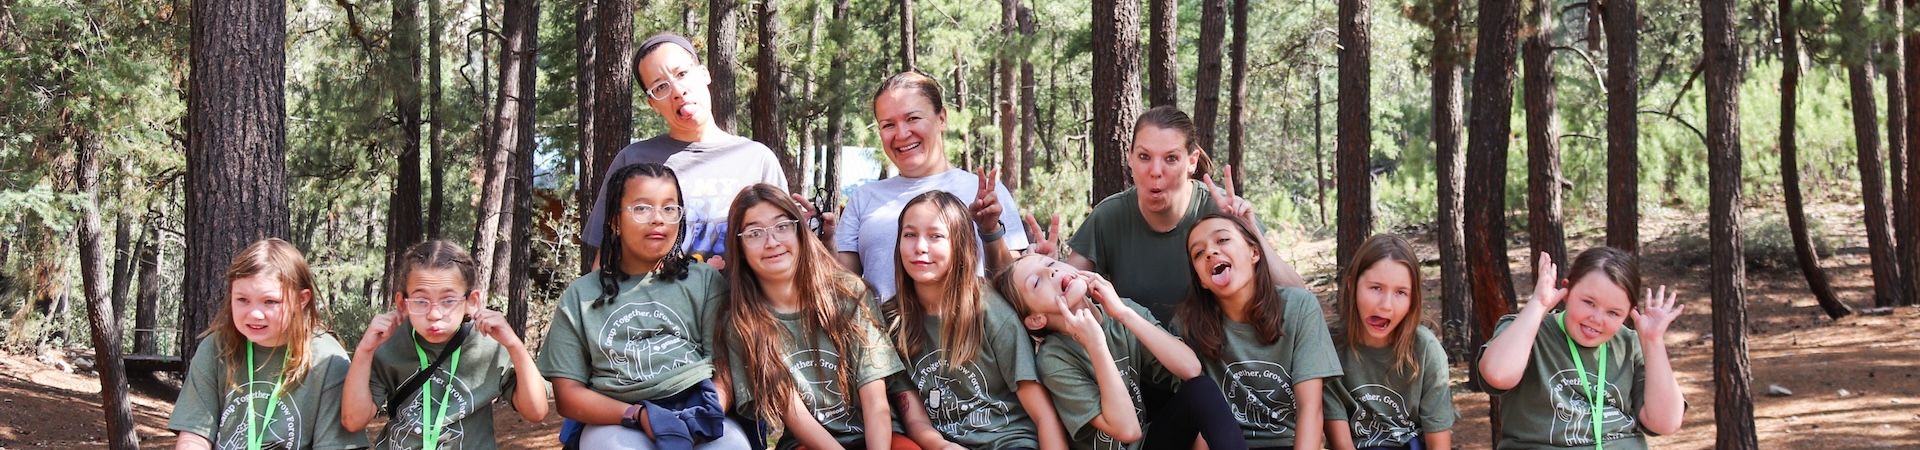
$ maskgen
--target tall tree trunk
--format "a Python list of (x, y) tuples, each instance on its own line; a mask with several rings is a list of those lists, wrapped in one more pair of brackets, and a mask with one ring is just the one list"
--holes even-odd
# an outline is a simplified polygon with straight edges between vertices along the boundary
[(503, 45), (500, 53), (498, 106), (494, 120), (495, 133), (484, 172), (475, 243), (478, 280), (495, 280), (474, 286), (484, 300), (505, 283), (505, 275), (515, 268), (500, 264), (511, 255), (502, 253), (501, 241), (524, 240), (527, 236), (520, 234), (503, 234), (502, 229), (511, 230), (514, 225), (511, 209), (518, 200), (508, 189), (509, 178), (515, 176), (513, 159), (525, 133), (530, 140), (532, 131), (530, 119), (522, 119), (521, 114), (531, 114), (534, 107), (534, 93), (530, 88), (535, 70), (533, 57), (537, 45), (532, 14), (532, 0), (508, 0), (504, 3), (505, 17), (502, 26)]
[(898, 5), (900, 16), (900, 39), (899, 58), (902, 72), (912, 71), (917, 68), (916, 60), (916, 35), (913, 11), (913, 0), (899, 0)]
[[(109, 290), (109, 297), (112, 310), (117, 314), (123, 314), (127, 311), (126, 300), (133, 276), (135, 247), (132, 235), (132, 211), (121, 211), (115, 214), (114, 248), (112, 253), (111, 286)], [(112, 319), (117, 325), (121, 319), (117, 316)], [(124, 175), (122, 179), (131, 179)]]
[(759, 32), (755, 66), (757, 86), (754, 90), (753, 103), (751, 110), (754, 139), (769, 147), (785, 170), (786, 182), (791, 189), (801, 189), (804, 185), (800, 179), (801, 169), (787, 143), (786, 130), (781, 120), (780, 103), (785, 81), (782, 66), (777, 55), (777, 44), (780, 31), (778, 21), (779, 6), (776, 0), (759, 0), (755, 9)]
[(1793, 0), (1778, 0), (1778, 26), (1783, 64), (1780, 88), (1781, 93), (1779, 146), (1781, 155), (1782, 186), (1785, 198), (1787, 219), (1795, 248), (1796, 259), (1812, 293), (1830, 318), (1837, 319), (1854, 313), (1851, 307), (1839, 301), (1824, 270), (1819, 265), (1819, 258), (1808, 233), (1801, 190), (1796, 134), (1797, 90), (1801, 73), (1800, 46), (1798, 20), (1794, 13)]
[(1705, 48), (1703, 55), (1707, 119), (1706, 130), (1709, 161), (1710, 207), (1709, 237), (1712, 255), (1710, 282), (1713, 312), (1713, 339), (1716, 433), (1718, 437), (1716, 448), (1722, 450), (1757, 449), (1749, 364), (1746, 343), (1746, 304), (1744, 300), (1745, 271), (1741, 222), (1741, 158), (1739, 120), (1739, 89), (1742, 77), (1735, 2), (1731, 0), (1704, 0), (1702, 4), (1702, 25)]
[(430, 110), (426, 123), (431, 126), (428, 139), (429, 157), (429, 192), (427, 221), (425, 232), (428, 239), (438, 239), (442, 237), (445, 207), (443, 182), (446, 166), (442, 138), (443, 85), (441, 75), (441, 35), (444, 29), (441, 13), (441, 0), (426, 0), (428, 7), (428, 20), (429, 26), (427, 34), (429, 91)]
[[(598, 62), (596, 50), (598, 27), (595, 17), (596, 0), (579, 0), (576, 5), (575, 51), (576, 55), (575, 103), (576, 123), (579, 138), (578, 159), (575, 188), (576, 220), (581, 232), (598, 225), (590, 223), (590, 212), (597, 197), (602, 178), (614, 155), (602, 153), (597, 143), (596, 118), (600, 112), (596, 109)], [(595, 255), (590, 245), (578, 245), (579, 259), (578, 273), (588, 273), (594, 263)]]
[[(1853, 42), (1848, 50), (1848, 72), (1860, 178), (1875, 295), (1875, 304), (1882, 307), (1895, 305), (1901, 296), (1897, 278), (1899, 270), (1895, 255), (1885, 182), (1886, 171), (1882, 160), (1879, 137), (1875, 127), (1878, 123), (1875, 102), (1871, 43), (1861, 41)], [(1863, 0), (1846, 0), (1843, 4), (1843, 22), (1850, 30), (1863, 30), (1865, 25)]]
[[(1534, 0), (1530, 13), (1535, 24), (1526, 40), (1524, 54), (1525, 74), (1524, 82), (1528, 156), (1528, 224), (1530, 247), (1529, 255), (1550, 254), (1555, 262), (1567, 263), (1561, 207), (1559, 127), (1557, 113), (1556, 77), (1552, 58), (1555, 5), (1551, 0)], [(1560, 274), (1540, 274), (1535, 266), (1535, 277), (1547, 276), (1559, 280)]]
[[(709, 57), (705, 62), (711, 74), (712, 81), (709, 88), (715, 125), (729, 132), (737, 132), (736, 107), (736, 75), (735, 65), (738, 60), (738, 0), (709, 0), (708, 45)], [(602, 14), (602, 20), (617, 20), (615, 16)], [(632, 18), (630, 10), (624, 17)], [(630, 30), (631, 24), (622, 26)], [(611, 55), (604, 51), (601, 55)]]
[(1440, 257), (1441, 304), (1445, 347), (1453, 362), (1464, 362), (1475, 347), (1471, 346), (1473, 329), (1463, 229), (1463, 206), (1462, 193), (1465, 168), (1461, 150), (1463, 126), (1462, 57), (1461, 0), (1441, 0), (1437, 5), (1434, 18), (1435, 44), (1431, 56), (1431, 78), (1433, 121), (1431, 126), (1435, 144), (1438, 188), (1438, 235), (1436, 240)]
[(1337, 264), (1344, 268), (1365, 239), (1371, 234), (1372, 215), (1370, 158), (1371, 154), (1370, 73), (1370, 0), (1339, 0), (1339, 62), (1338, 117), (1336, 147), (1336, 188), (1339, 202), (1337, 226)]
[(1089, 137), (1093, 146), (1091, 204), (1123, 190), (1126, 185), (1127, 170), (1124, 156), (1132, 140), (1132, 123), (1142, 110), (1138, 93), (1140, 89), (1139, 64), (1139, 3), (1121, 0), (1093, 0), (1092, 19), (1093, 67), (1112, 68), (1092, 71), (1092, 91), (1109, 94), (1094, 96), (1093, 122)]
[[(1908, 182), (1906, 174), (1908, 164), (1914, 163), (1906, 158), (1908, 110), (1907, 90), (1906, 51), (1899, 32), (1890, 34), (1881, 47), (1892, 63), (1884, 64), (1887, 93), (1887, 126), (1888, 184), (1890, 188), (1894, 227), (1896, 234), (1893, 247), (1896, 269), (1895, 284), (1900, 287), (1901, 298), (1896, 299), (1896, 305), (1912, 304), (1914, 291), (1908, 288), (1914, 269), (1913, 264), (1906, 261), (1911, 246), (1916, 245), (1913, 240), (1915, 223), (1914, 210), (1901, 207), (1901, 199), (1907, 198)], [(1905, 24), (1901, 0), (1881, 0), (1881, 12), (1889, 24)]]
[(145, 236), (140, 244), (137, 259), (138, 285), (135, 291), (134, 354), (149, 355), (159, 354), (158, 341), (155, 335), (155, 329), (158, 325), (158, 302), (160, 283), (158, 271), (161, 249), (157, 225), (150, 224), (146, 227)]
[(538, 71), (534, 63), (537, 59), (539, 13), (538, 0), (508, 0), (505, 6), (508, 30), (520, 29), (526, 38), (514, 53), (524, 71), (519, 80), (518, 94), (522, 103), (515, 117), (516, 140), (511, 181), (513, 185), (511, 228), (511, 263), (503, 269), (509, 273), (507, 319), (517, 336), (525, 336), (532, 275), (534, 268), (531, 254), (534, 192), (532, 187), (535, 175), (534, 158), (537, 148), (535, 143), (536, 95), (536, 78)]
[[(1176, 48), (1178, 29), (1178, 13), (1177, 0), (1144, 0), (1148, 8), (1148, 67), (1147, 72), (1148, 92), (1147, 107), (1154, 107), (1170, 105), (1177, 105), (1177, 79), (1178, 69)], [(1208, 32), (1203, 24), (1202, 33)], [(1202, 57), (1202, 65), (1207, 60)]]
[(1019, 114), (1019, 92), (1017, 88), (1018, 56), (1014, 54), (1018, 47), (1015, 42), (1018, 23), (1019, 0), (1002, 0), (1001, 37), (1005, 46), (999, 59), (997, 75), (999, 79), (996, 88), (997, 93), (998, 123), (1000, 130), (1000, 179), (1010, 191), (1021, 187), (1022, 154), (1018, 146)]
[(1323, 109), (1325, 105), (1323, 98), (1323, 84), (1320, 71), (1316, 69), (1313, 81), (1314, 127), (1315, 183), (1317, 194), (1316, 205), (1318, 209), (1320, 224), (1324, 227), (1327, 222), (1328, 215), (1326, 211), (1326, 191), (1329, 181), (1325, 174), (1326, 165), (1324, 161), (1326, 151), (1324, 145)]
[[(1248, 64), (1247, 60), (1249, 0), (1233, 0), (1232, 20), (1233, 34), (1230, 51), (1233, 63), (1231, 69), (1228, 141), (1228, 159), (1231, 166), (1237, 168), (1243, 168), (1245, 149), (1247, 94), (1247, 78)], [(1245, 192), (1244, 169), (1238, 169), (1233, 180), (1235, 192)]]
[[(1201, 0), (1201, 27), (1199, 39), (1199, 66), (1196, 71), (1193, 111), (1193, 119), (1198, 132), (1194, 137), (1198, 144), (1211, 155), (1217, 155), (1214, 145), (1219, 112), (1221, 80), (1223, 71), (1223, 46), (1225, 42), (1229, 0)], [(1364, 39), (1365, 30), (1361, 30)]]
[(817, 207), (832, 210), (838, 205), (839, 185), (839, 168), (842, 150), (845, 143), (845, 115), (851, 93), (846, 92), (847, 64), (853, 39), (852, 24), (849, 20), (850, 0), (834, 0), (829, 38), (834, 44), (834, 57), (830, 60), (827, 80), (823, 92), (827, 99), (827, 118), (824, 156), (825, 164), (823, 182), (821, 186), (825, 187), (825, 196)]
[(235, 0), (219, 3), (193, 2), (188, 110), (187, 183), (185, 190), (186, 261), (182, 292), (182, 322), (178, 341), (183, 361), (191, 361), (200, 336), (227, 302), (226, 269), (233, 256), (256, 240), (289, 235), (285, 165), (285, 2), (274, 0)]
[[(1920, 99), (1920, 84), (1909, 79), (1906, 85), (1906, 138), (1905, 179), (1908, 183), (1903, 191), (1906, 196), (1893, 198), (1896, 209), (1907, 213), (1910, 219), (1899, 231), (1899, 241), (1903, 243), (1899, 248), (1899, 260), (1904, 270), (1904, 288), (1906, 305), (1920, 304), (1920, 187), (1920, 139)], [(1906, 73), (1910, 77), (1920, 72), (1920, 57), (1914, 56), (1914, 49), (1920, 46), (1920, 30), (1908, 32), (1905, 38), (1905, 49), (1907, 53), (1903, 58)], [(1905, 6), (1909, 8), (1920, 6), (1920, 0), (1905, 0)]]
[(1607, 93), (1607, 195), (1606, 244), (1611, 247), (1637, 254), (1639, 246), (1638, 227), (1639, 220), (1638, 203), (1639, 171), (1638, 150), (1638, 103), (1640, 95), (1639, 56), (1638, 46), (1639, 20), (1636, 0), (1608, 0), (1604, 2), (1607, 50), (1607, 75), (1605, 81)]
[(89, 320), (102, 399), (109, 449), (138, 449), (139, 442), (126, 390), (129, 386), (122, 358), (122, 337), (116, 311), (109, 298), (108, 259), (101, 247), (100, 199), (98, 194), (99, 162), (102, 146), (98, 137), (69, 123), (71, 136), (78, 149), (75, 165), (77, 174), (76, 193), (82, 197), (81, 214), (76, 229), (84, 291), (89, 307)]
[(388, 87), (400, 124), (397, 138), (399, 146), (393, 189), (389, 194), (385, 242), (386, 267), (384, 273), (387, 292), (404, 292), (405, 275), (399, 270), (406, 249), (422, 239), (420, 155), (421, 116), (418, 0), (398, 0), (393, 3), (393, 29), (388, 52), (388, 72), (392, 77)]
[[(1032, 170), (1037, 158), (1035, 146), (1038, 139), (1037, 83), (1035, 69), (1029, 54), (1023, 53), (1021, 57), (1019, 94), (1020, 100), (1021, 133), (1019, 146), (1021, 155), (1018, 173), (1020, 182), (1024, 184), (1032, 180)], [(1018, 12), (1018, 19), (1020, 32), (1024, 39), (1031, 43), (1035, 32), (1033, 9), (1026, 7), (1021, 7)]]
[[(593, 58), (595, 84), (592, 107), (594, 168), (590, 172), (594, 181), (589, 188), (595, 190), (585, 198), (596, 199), (612, 159), (632, 140), (633, 86), (634, 82), (632, 46), (633, 30), (632, 0), (595, 0), (593, 17), (595, 31)], [(594, 248), (583, 248), (587, 255), (596, 255)], [(601, 227), (601, 224), (583, 224), (587, 227)]]
[[(1507, 236), (1505, 219), (1507, 156), (1512, 125), (1510, 121), (1518, 35), (1520, 27), (1519, 6), (1510, 0), (1479, 0), (1479, 26), (1474, 60), (1470, 112), (1470, 120), (1475, 126), (1468, 129), (1465, 189), (1463, 201), (1468, 274), (1476, 321), (1469, 348), (1476, 349), (1492, 334), (1499, 318), (1513, 310), (1515, 298), (1507, 255)], [(1499, 400), (1491, 397), (1489, 408), (1491, 436), (1500, 436)], [(1478, 352), (1469, 363), (1477, 364)]]

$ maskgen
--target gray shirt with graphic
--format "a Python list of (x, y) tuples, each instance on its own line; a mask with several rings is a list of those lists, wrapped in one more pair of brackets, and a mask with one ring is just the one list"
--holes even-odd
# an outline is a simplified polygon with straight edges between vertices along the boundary
[[(474, 329), (460, 348), (457, 373), (453, 373), (455, 360), (451, 356), (413, 393), (396, 404), (393, 415), (375, 441), (375, 449), (423, 449), (423, 395), (430, 399), (436, 416), (446, 407), (437, 449), (490, 449), (495, 447), (495, 439), (492, 403), (498, 399), (512, 397), (515, 388), (516, 378), (510, 353), (492, 338)], [(382, 344), (371, 356), (375, 359), (369, 381), (369, 391), (376, 407), (385, 407), (391, 393), (421, 370), (422, 361), (416, 343), (429, 364), (446, 347), (447, 343), (435, 344), (415, 337), (411, 324), (401, 325), (395, 337)]]
[(718, 271), (702, 263), (690, 264), (688, 279), (665, 282), (651, 273), (632, 277), (618, 284), (620, 293), (609, 302), (598, 307), (592, 305), (601, 294), (600, 271), (574, 281), (559, 300), (548, 336), (537, 359), (543, 377), (573, 379), (600, 393), (626, 403), (669, 397), (714, 376), (709, 341), (712, 311), (727, 288)]
[[(685, 205), (686, 237), (682, 248), (692, 255), (703, 259), (724, 253), (725, 238), (728, 234), (726, 216), (732, 200), (742, 189), (757, 183), (766, 183), (787, 190), (786, 179), (777, 158), (764, 144), (743, 137), (730, 135), (713, 142), (683, 142), (664, 134), (630, 144), (615, 156), (602, 180), (608, 180), (615, 171), (630, 165), (644, 163), (659, 163), (673, 169), (678, 179)], [(604, 181), (590, 209), (588, 225), (582, 231), (581, 239), (589, 246), (599, 247), (602, 242), (602, 226), (606, 213), (603, 209), (607, 187)]]
[[(1584, 383), (1569, 353), (1567, 333), (1558, 321), (1561, 314), (1545, 315), (1533, 342), (1528, 364), (1520, 382), (1509, 390), (1487, 389), (1490, 394), (1500, 397), (1501, 432), (1497, 449), (1559, 449), (1592, 448), (1595, 443), (1588, 383), (1598, 382), (1597, 349), (1575, 346), (1587, 372)], [(1611, 450), (1647, 449), (1646, 436), (1638, 415), (1644, 400), (1644, 358), (1635, 330), (1623, 327), (1605, 345), (1608, 349), (1600, 428), (1604, 447)], [(1494, 336), (1504, 333), (1518, 315), (1506, 315), (1499, 320)]]
[(1221, 360), (1201, 358), (1204, 373), (1221, 384), (1224, 395), (1241, 427), (1250, 448), (1291, 447), (1298, 428), (1302, 426), (1322, 427), (1321, 423), (1299, 424), (1294, 385), (1300, 382), (1343, 375), (1342, 368), (1332, 344), (1319, 302), (1311, 292), (1300, 288), (1281, 288), (1280, 293), (1284, 301), (1282, 335), (1273, 344), (1265, 344), (1254, 326), (1221, 318), (1224, 335)]
[[(855, 313), (853, 326), (862, 347), (848, 351), (836, 349), (826, 332), (816, 330), (809, 340), (803, 319), (799, 314), (775, 313), (775, 317), (784, 328), (786, 343), (809, 341), (803, 349), (790, 344), (783, 347), (785, 362), (796, 386), (796, 391), (819, 423), (843, 445), (851, 445), (864, 441), (864, 416), (860, 404), (854, 399), (855, 391), (869, 382), (880, 381), (903, 370), (903, 364), (887, 337), (876, 325), (869, 314)], [(731, 368), (736, 409), (745, 412), (755, 398), (742, 365), (736, 364)], [(852, 364), (853, 370), (852, 386), (838, 386), (836, 380), (840, 364)], [(782, 439), (777, 448), (783, 450), (798, 447), (796, 439)], [(841, 299), (841, 306), (856, 310), (855, 299)], [(736, 338), (732, 361), (743, 362)], [(878, 308), (868, 296), (869, 308)]]
[[(278, 391), (287, 346), (272, 348), (254, 347), (255, 361), (253, 380), (249, 382), (243, 368), (232, 370), (234, 379), (229, 383), (230, 367), (219, 357), (223, 346), (216, 335), (201, 340), (167, 426), (172, 430), (193, 433), (207, 438), (215, 449), (243, 449), (247, 447), (249, 415), (264, 429), (263, 446), (323, 450), (362, 448), (367, 446), (366, 434), (347, 431), (341, 424), (340, 414), (342, 390), (349, 364), (347, 353), (331, 334), (320, 333), (311, 337), (307, 347), (312, 363), (302, 383), (290, 391)], [(278, 396), (272, 409), (268, 410), (269, 396)]]
[(1019, 381), (1037, 381), (1032, 342), (1018, 316), (996, 292), (983, 288), (981, 319), (983, 330), (981, 351), (964, 365), (954, 366), (947, 363), (947, 349), (939, 348), (942, 318), (930, 316), (925, 319), (928, 345), (917, 354), (907, 355), (907, 378), (922, 396), (931, 424), (949, 440), (972, 449), (996, 450), (1014, 448), (1038, 448), (1037, 427), (1024, 408), (1016, 392)]
[[(1040, 373), (1047, 374), (1042, 380), (1070, 437), (1069, 447), (1076, 450), (1138, 449), (1142, 441), (1124, 445), (1091, 425), (1092, 420), (1102, 414), (1100, 391), (1087, 350), (1065, 334), (1055, 332), (1044, 340), (1036, 351), (1036, 364)], [(1139, 338), (1117, 320), (1102, 312), (1095, 312), (1100, 318), (1109, 354), (1119, 371), (1121, 380), (1132, 401), (1132, 409), (1137, 416), (1143, 412), (1144, 405), (1140, 386), (1144, 383), (1168, 385), (1174, 381), (1172, 376)], [(1121, 302), (1128, 308), (1157, 325), (1148, 310), (1123, 297)]]
[(1381, 447), (1403, 447), (1425, 434), (1449, 430), (1458, 417), (1449, 391), (1447, 358), (1439, 341), (1428, 328), (1421, 326), (1416, 329), (1412, 349), (1419, 366), (1417, 372), (1410, 367), (1395, 368), (1397, 361), (1392, 346), (1378, 348), (1357, 346), (1337, 350), (1345, 375), (1328, 379), (1325, 385), (1326, 421), (1346, 420), (1356, 448)]

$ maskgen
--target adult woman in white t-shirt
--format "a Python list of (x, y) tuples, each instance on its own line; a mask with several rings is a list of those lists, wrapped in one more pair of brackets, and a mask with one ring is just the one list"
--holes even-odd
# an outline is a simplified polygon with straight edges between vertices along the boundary
[(992, 271), (1007, 266), (1028, 243), (1017, 206), (1009, 190), (997, 181), (996, 172), (971, 173), (952, 164), (943, 148), (946, 116), (938, 83), (923, 74), (911, 71), (897, 74), (884, 81), (874, 96), (875, 119), (884, 154), (898, 170), (899, 176), (865, 184), (852, 191), (834, 232), (836, 259), (841, 265), (872, 283), (884, 302), (897, 292), (892, 256), (896, 246), (900, 214), (905, 203), (918, 194), (934, 190), (946, 191), (967, 202), (978, 229), (985, 271)]

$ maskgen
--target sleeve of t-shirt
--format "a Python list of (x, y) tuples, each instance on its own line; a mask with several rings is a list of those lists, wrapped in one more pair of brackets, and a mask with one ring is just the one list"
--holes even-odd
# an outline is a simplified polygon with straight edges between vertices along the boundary
[(773, 154), (771, 149), (757, 143), (756, 144), (763, 150), (759, 153), (763, 162), (761, 165), (764, 169), (760, 182), (766, 183), (777, 187), (786, 192), (790, 192), (786, 177), (782, 166), (777, 157)]
[(316, 428), (313, 449), (318, 450), (336, 450), (365, 448), (370, 445), (364, 432), (353, 432), (345, 429), (340, 418), (342, 393), (347, 371), (350, 366), (348, 359), (343, 355), (336, 355), (328, 358), (315, 367), (316, 373), (310, 375), (322, 375), (321, 383), (324, 389), (320, 394), (320, 403), (318, 415), (314, 425)]
[[(1087, 369), (1087, 361), (1076, 361), (1080, 357), (1067, 349), (1069, 345), (1064, 342), (1048, 342), (1041, 347), (1036, 356), (1036, 365), (1039, 371), (1049, 375), (1041, 380), (1052, 399), (1060, 419), (1065, 425), (1069, 436), (1078, 436), (1091, 421), (1100, 415), (1101, 409), (1097, 380)], [(1067, 339), (1065, 335), (1057, 334), (1050, 339)]]
[[(718, 309), (728, 293), (728, 288), (725, 280), (718, 270), (714, 270), (709, 266), (694, 269), (695, 275), (686, 281), (697, 281), (701, 283), (700, 288), (692, 293), (699, 297), (692, 300), (695, 306), (695, 314), (703, 319), (689, 325), (695, 328), (692, 332), (693, 338), (699, 340), (695, 343), (702, 350), (702, 354), (711, 358), (716, 349), (712, 349), (713, 333), (723, 332), (722, 327), (714, 326), (717, 321)], [(695, 265), (705, 266), (704, 262)]]
[[(724, 368), (728, 374), (729, 382), (733, 397), (733, 404), (729, 406), (735, 411), (746, 411), (754, 398), (750, 382), (744, 368), (744, 358), (735, 345), (730, 345), (728, 351), (730, 365)], [(751, 412), (742, 415), (751, 416)], [(740, 342), (736, 338), (733, 342)]]
[(1030, 242), (1026, 233), (1021, 212), (1016, 201), (1004, 184), (995, 181), (995, 194), (998, 201), (1002, 206), (1002, 210), (999, 220), (1005, 233), (1002, 238), (1008, 250), (1023, 250), (1029, 247)]
[(1298, 288), (1284, 288), (1282, 294), (1287, 300), (1287, 312), (1283, 320), (1287, 332), (1292, 338), (1295, 370), (1294, 383), (1343, 374), (1336, 351), (1333, 346), (1319, 302), (1311, 292)]
[(1646, 391), (1646, 374), (1644, 349), (1640, 347), (1638, 338), (1627, 340), (1632, 343), (1634, 350), (1631, 357), (1624, 363), (1634, 370), (1633, 383), (1633, 395), (1625, 399), (1638, 425), (1636, 426), (1641, 432), (1651, 436), (1660, 436), (1646, 428), (1645, 420), (1638, 420), (1640, 412), (1644, 410)]
[[(368, 387), (371, 399), (378, 413), (385, 413), (384, 407), (394, 385), (399, 383), (392, 378), (397, 377), (396, 368), (386, 366), (386, 362), (379, 358), (381, 351), (386, 345), (384, 344), (372, 352), (365, 355), (355, 355), (364, 358), (373, 358), (373, 362), (369, 376)], [(391, 338), (388, 342), (395, 342)]]
[[(1002, 379), (1006, 380), (1009, 386), (1015, 386), (1022, 381), (1037, 381), (1039, 378), (1035, 369), (1033, 347), (1026, 331), (1008, 307), (1000, 306), (989, 306), (986, 311), (991, 331), (987, 337), (997, 360)], [(989, 301), (998, 301), (995, 299), (983, 299)]]
[(859, 252), (859, 238), (862, 222), (866, 215), (866, 205), (861, 200), (860, 193), (856, 192), (849, 195), (848, 202), (841, 212), (836, 227), (834, 235), (834, 243), (836, 252)]
[(171, 430), (188, 432), (214, 440), (217, 414), (221, 407), (221, 400), (224, 394), (220, 380), (226, 369), (219, 360), (216, 338), (205, 338), (198, 345), (188, 373), (167, 426)]
[(602, 183), (598, 191), (590, 208), (589, 220), (581, 232), (581, 239), (587, 246), (599, 247), (602, 241), (602, 231), (607, 211), (603, 211), (608, 184), (613, 173), (623, 167), (632, 164), (634, 159), (629, 152), (621, 151), (607, 167), (606, 171), (600, 179)]
[[(1483, 344), (1479, 350), (1479, 355), (1476, 355), (1475, 361), (1478, 361), (1478, 356), (1484, 356), (1484, 353), (1494, 338), (1500, 336), (1517, 318), (1517, 314), (1510, 314), (1502, 317), (1498, 320), (1494, 332)], [(1497, 389), (1481, 381), (1479, 384), (1483, 392), (1493, 396), (1499, 396), (1505, 394), (1510, 389)], [(1471, 364), (1471, 369), (1475, 375), (1472, 379), (1483, 380), (1484, 378), (1478, 374), (1479, 369), (1478, 364)], [(1530, 360), (1527, 370), (1531, 370), (1531, 365), (1541, 363), (1536, 360)]]
[(1349, 420), (1350, 416), (1348, 404), (1349, 395), (1344, 377), (1329, 377), (1323, 380), (1322, 390), (1323, 420), (1330, 421), (1342, 421)]
[(861, 342), (863, 347), (856, 366), (857, 372), (856, 388), (877, 380), (881, 380), (904, 370), (902, 361), (884, 333), (879, 330), (871, 320), (861, 316), (854, 321), (862, 336)]
[[(584, 384), (589, 381), (591, 356), (584, 346), (586, 340), (580, 334), (583, 328), (578, 305), (586, 295), (597, 295), (586, 291), (592, 282), (577, 282), (563, 294), (536, 362), (543, 376), (550, 379), (559, 378), (571, 379)], [(598, 276), (591, 274), (587, 277)]]
[(1429, 333), (1420, 333), (1416, 337), (1426, 342), (1420, 363), (1421, 371), (1419, 386), (1422, 400), (1417, 418), (1419, 429), (1424, 433), (1433, 433), (1449, 430), (1457, 420), (1458, 415), (1453, 403), (1449, 383), (1447, 357), (1441, 344)]
[(518, 411), (511, 401), (518, 389), (517, 380), (518, 375), (514, 368), (511, 352), (502, 346), (496, 354), (493, 365), (488, 372), (493, 378), (498, 380), (498, 395), (495, 401), (507, 403)]
[(1097, 273), (1099, 272), (1100, 252), (1097, 244), (1099, 237), (1099, 229), (1103, 219), (1099, 205), (1096, 205), (1085, 220), (1075, 229), (1065, 245), (1075, 253), (1095, 263)]

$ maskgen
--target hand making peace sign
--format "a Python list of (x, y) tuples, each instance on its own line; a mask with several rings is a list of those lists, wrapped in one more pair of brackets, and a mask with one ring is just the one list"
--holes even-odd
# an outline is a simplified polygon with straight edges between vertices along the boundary
[(1003, 210), (999, 202), (996, 191), (998, 173), (997, 169), (973, 171), (978, 177), (979, 182), (974, 201), (968, 206), (979, 233), (983, 235), (992, 234), (1003, 230), (998, 219)]
[(1214, 202), (1221, 212), (1243, 219), (1250, 223), (1258, 223), (1254, 216), (1252, 204), (1243, 198), (1236, 195), (1233, 186), (1233, 169), (1232, 165), (1226, 165), (1224, 174), (1226, 183), (1224, 187), (1213, 182), (1210, 174), (1204, 174), (1203, 179)]

